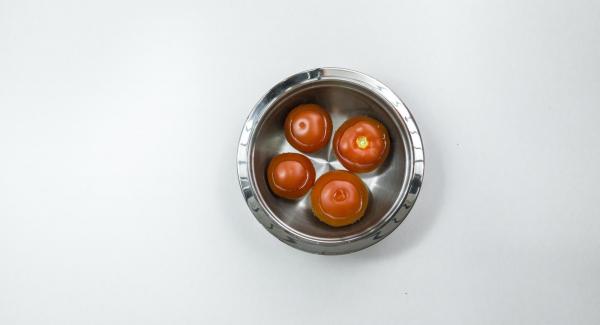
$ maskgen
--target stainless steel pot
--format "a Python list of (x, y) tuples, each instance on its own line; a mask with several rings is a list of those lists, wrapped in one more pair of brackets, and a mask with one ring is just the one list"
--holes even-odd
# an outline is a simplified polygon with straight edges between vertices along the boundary
[[(273, 235), (288, 245), (308, 252), (320, 254), (345, 254), (363, 249), (378, 242), (392, 232), (405, 218), (416, 201), (422, 182), (424, 170), (424, 154), (420, 133), (410, 112), (398, 97), (387, 87), (378, 81), (362, 73), (342, 68), (319, 68), (296, 74), (275, 85), (254, 107), (246, 121), (239, 142), (237, 160), (239, 182), (243, 196), (256, 219)], [(283, 128), (285, 117), (290, 110), (301, 103), (318, 103), (331, 114), (335, 130), (349, 117), (364, 115), (377, 119), (385, 125), (390, 133), (391, 147), (390, 155), (382, 166), (370, 173), (358, 174), (369, 188), (371, 197), (365, 216), (355, 224), (339, 228), (333, 228), (319, 221), (311, 212), (309, 194), (296, 202), (275, 197), (270, 191), (266, 179), (266, 168), (273, 155), (285, 152), (297, 152), (285, 139)], [(329, 170), (342, 169), (330, 145), (314, 154), (306, 154), (314, 164), (318, 177)]]

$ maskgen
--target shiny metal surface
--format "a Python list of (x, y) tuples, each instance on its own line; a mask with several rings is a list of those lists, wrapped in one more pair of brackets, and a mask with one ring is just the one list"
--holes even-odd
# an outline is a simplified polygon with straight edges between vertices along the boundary
[[(254, 216), (274, 236), (291, 246), (308, 252), (320, 254), (345, 254), (365, 248), (381, 240), (395, 229), (406, 217), (416, 200), (422, 183), (424, 168), (424, 156), (421, 138), (416, 123), (402, 101), (387, 87), (373, 78), (358, 72), (339, 68), (319, 68), (296, 74), (274, 86), (256, 105), (248, 117), (240, 138), (237, 157), (238, 175), (242, 194)], [(392, 144), (390, 154), (385, 163), (373, 172), (359, 175), (370, 190), (370, 203), (365, 215), (359, 222), (346, 227), (334, 228), (322, 223), (313, 216), (310, 207), (309, 194), (297, 201), (289, 201), (275, 197), (270, 191), (266, 179), (266, 168), (273, 155), (284, 152), (297, 152), (286, 140), (283, 131), (284, 120), (289, 110), (302, 103), (316, 103), (322, 105), (331, 115), (335, 131), (347, 118), (364, 114), (380, 121), (388, 128)], [(318, 177), (327, 171), (343, 168), (336, 158), (330, 145), (314, 154), (306, 154), (314, 164)]]

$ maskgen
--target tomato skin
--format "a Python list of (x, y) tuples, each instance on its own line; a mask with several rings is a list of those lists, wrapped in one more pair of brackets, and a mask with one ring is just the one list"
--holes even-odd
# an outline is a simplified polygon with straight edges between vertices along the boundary
[(364, 116), (360, 116), (349, 119), (341, 125), (335, 133), (333, 142), (334, 150), (338, 159), (343, 166), (350, 171), (360, 173), (372, 171), (384, 162), (390, 152), (390, 140), (388, 132), (384, 125), (377, 120)]
[(369, 191), (360, 178), (351, 172), (335, 170), (337, 171), (331, 171), (319, 177), (314, 186), (311, 193), (311, 204), (314, 215), (321, 221), (333, 227), (340, 227), (352, 224), (358, 221), (364, 214), (368, 205), (369, 197)]
[(329, 142), (332, 132), (332, 121), (330, 115), (320, 106), (316, 104), (303, 104), (296, 107), (288, 114), (284, 123), (284, 127), (286, 139), (293, 147), (302, 152), (307, 153), (315, 152), (326, 146)]
[(270, 188), (274, 194), (280, 197), (288, 199), (296, 199), (305, 195), (313, 185), (315, 180), (315, 170), (313, 164), (308, 158), (301, 154), (295, 153), (284, 153), (276, 156), (270, 161), (267, 170), (267, 180)]

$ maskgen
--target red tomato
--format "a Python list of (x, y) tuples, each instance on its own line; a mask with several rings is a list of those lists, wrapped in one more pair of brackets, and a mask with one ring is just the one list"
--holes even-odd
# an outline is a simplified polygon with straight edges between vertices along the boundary
[(294, 108), (287, 116), (284, 124), (285, 134), (288, 141), (293, 147), (302, 152), (309, 153), (317, 151), (327, 145), (330, 139), (332, 132), (332, 122), (330, 116), (321, 106), (314, 104), (303, 104)]
[(364, 214), (368, 204), (368, 190), (360, 178), (352, 173), (345, 171), (330, 171), (319, 178), (316, 182), (311, 193), (311, 203), (313, 212), (318, 219), (327, 224), (334, 227), (340, 227), (352, 224), (359, 220)]
[(310, 160), (303, 155), (295, 153), (284, 153), (274, 157), (270, 162), (267, 171), (267, 179), (270, 187), (274, 194), (280, 197), (290, 199), (296, 199), (306, 194), (315, 182), (315, 170)]
[(390, 143), (388, 131), (383, 124), (376, 120), (365, 116), (351, 118), (343, 123), (335, 133), (333, 142), (334, 150), (341, 164), (350, 171), (361, 173), (372, 171), (382, 163), (387, 158), (390, 148)]

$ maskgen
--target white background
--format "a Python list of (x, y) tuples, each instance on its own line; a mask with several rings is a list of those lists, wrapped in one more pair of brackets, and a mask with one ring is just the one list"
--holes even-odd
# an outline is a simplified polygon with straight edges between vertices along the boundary
[[(0, 324), (218, 324), (222, 323), (293, 324), (596, 324), (600, 322), (600, 31), (599, 1), (303, 1), (239, 2), (159, 1), (0, 1)], [(235, 161), (239, 132), (252, 105), (276, 82), (298, 71), (321, 66), (339, 66), (366, 72), (388, 85), (407, 103), (422, 131), (426, 152), (425, 183), (417, 204), (405, 222), (383, 242), (355, 254), (334, 257), (316, 256), (294, 250), (275, 239), (254, 219), (240, 196)]]

